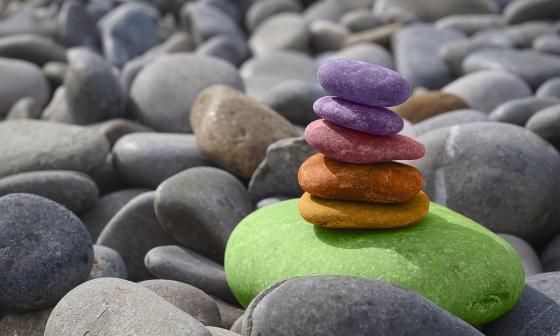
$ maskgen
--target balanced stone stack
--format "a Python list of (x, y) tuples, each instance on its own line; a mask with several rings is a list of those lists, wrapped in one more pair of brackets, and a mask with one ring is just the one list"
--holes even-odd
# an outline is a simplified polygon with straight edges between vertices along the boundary
[(332, 95), (318, 99), (313, 106), (315, 113), (322, 118), (309, 124), (305, 131), (305, 138), (319, 153), (312, 156), (301, 165), (298, 174), (299, 183), (305, 192), (300, 201), (300, 213), (305, 220), (318, 226), (336, 228), (375, 228), (379, 229), (404, 227), (417, 223), (427, 214), (430, 201), (426, 194), (422, 192), (423, 176), (416, 168), (393, 160), (412, 160), (421, 158), (425, 152), (425, 146), (411, 138), (398, 134), (404, 127), (404, 119), (386, 107), (399, 105), (408, 99), (411, 89), (407, 81), (398, 73), (377, 65), (348, 59), (336, 59), (325, 62), (319, 69), (318, 78), (321, 85)]

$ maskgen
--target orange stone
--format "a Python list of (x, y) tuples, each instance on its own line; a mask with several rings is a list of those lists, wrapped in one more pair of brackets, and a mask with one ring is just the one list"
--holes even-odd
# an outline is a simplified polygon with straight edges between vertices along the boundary
[(332, 159), (318, 153), (307, 159), (300, 167), (298, 173), (298, 181), (303, 190), (314, 196), (326, 199), (380, 203), (395, 203), (408, 201), (421, 191), (423, 184), (423, 177), (420, 171), (414, 167), (399, 162), (389, 162), (370, 164), (358, 164), (348, 163)]
[(304, 193), (300, 200), (300, 214), (306, 221), (317, 226), (332, 228), (343, 228), (366, 229), (372, 228), (379, 229), (388, 229), (405, 227), (417, 223), (425, 217), (428, 211), (430, 202), (428, 197), (424, 192), (419, 192), (415, 197), (406, 202), (389, 204), (354, 202), (327, 200), (312, 196), (308, 193)]

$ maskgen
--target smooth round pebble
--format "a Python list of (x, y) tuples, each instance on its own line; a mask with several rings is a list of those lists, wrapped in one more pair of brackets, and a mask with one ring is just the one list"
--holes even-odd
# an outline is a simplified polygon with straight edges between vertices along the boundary
[(49, 85), (45, 77), (40, 68), (33, 64), (25, 61), (4, 58), (0, 58), (0, 73), (2, 73), (0, 80), (0, 116), (5, 116), (9, 111), (13, 104), (17, 102), (20, 98), (31, 97), (35, 99), (36, 103), (40, 106), (45, 105), (49, 98)]
[(560, 98), (560, 77), (556, 77), (558, 78), (553, 78), (543, 83), (537, 90), (535, 94), (538, 97), (555, 97)]
[(492, 111), (489, 116), (493, 121), (505, 122), (515, 124), (521, 126), (525, 126), (529, 119), (539, 111), (554, 105), (560, 104), (560, 98), (550, 97), (538, 97), (532, 96), (523, 98), (513, 99), (501, 104)]
[(560, 100), (557, 104), (543, 109), (534, 114), (526, 123), (525, 127), (541, 137), (553, 145), (557, 148), (560, 148)]
[(543, 268), (539, 259), (535, 251), (527, 242), (520, 238), (510, 234), (497, 234), (502, 238), (510, 244), (516, 251), (520, 257), (524, 267), (526, 277), (536, 274), (543, 273)]
[(294, 13), (279, 13), (269, 18), (259, 25), (252, 34), (249, 41), (249, 45), (253, 54), (257, 56), (263, 55), (273, 50), (289, 50), (306, 51), (310, 40), (310, 32), (306, 21), (301, 15)]
[(107, 277), (127, 279), (128, 275), (127, 269), (124, 261), (118, 252), (108, 247), (100, 245), (93, 245), (94, 252), (92, 269), (90, 273), (90, 279), (94, 279), (98, 278)]
[(469, 109), (462, 109), (443, 113), (443, 114), (434, 116), (424, 120), (414, 125), (416, 131), (416, 135), (418, 136), (440, 128), (474, 122), (481, 122), (490, 121), (488, 114), (480, 111)]

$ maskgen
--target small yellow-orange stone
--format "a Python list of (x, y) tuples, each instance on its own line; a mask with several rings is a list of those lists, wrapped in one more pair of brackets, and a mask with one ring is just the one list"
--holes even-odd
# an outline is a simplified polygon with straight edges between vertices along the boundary
[(300, 201), (300, 214), (307, 221), (318, 226), (332, 228), (345, 228), (366, 229), (370, 228), (381, 229), (399, 228), (408, 226), (417, 223), (427, 214), (429, 207), (429, 198), (425, 193), (419, 192), (415, 197), (408, 201), (401, 203), (388, 204), (374, 203), (351, 202), (330, 200), (323, 199), (312, 196), (308, 193), (304, 193)]

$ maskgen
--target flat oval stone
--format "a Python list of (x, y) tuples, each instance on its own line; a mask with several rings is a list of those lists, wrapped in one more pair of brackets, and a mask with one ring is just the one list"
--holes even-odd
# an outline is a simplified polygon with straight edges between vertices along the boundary
[(442, 308), (472, 324), (483, 324), (502, 315), (513, 307), (521, 295), (524, 281), (524, 270), (519, 258), (513, 248), (498, 236), (467, 218), (435, 203), (430, 204), (428, 215), (418, 224), (403, 229), (381, 230), (335, 230), (308, 225), (298, 212), (299, 200), (294, 199), (260, 209), (248, 216), (237, 226), (228, 243), (225, 259), (225, 269), (229, 285), (242, 305), (247, 306), (252, 299), (264, 289), (279, 281), (299, 276), (318, 275), (347, 275), (370, 279), (378, 279), (414, 290)]
[(308, 125), (305, 131), (305, 137), (309, 144), (314, 147), (317, 151), (328, 157), (341, 161), (352, 163), (368, 163), (385, 162), (395, 160), (413, 160), (421, 158), (425, 153), (425, 149), (423, 145), (411, 138), (399, 134), (388, 137), (381, 137), (345, 128), (324, 120), (317, 120)]
[(311, 195), (326, 199), (356, 201), (360, 202), (389, 203), (405, 202), (411, 199), (421, 191), (423, 184), (423, 177), (419, 170), (409, 165), (393, 162), (370, 164), (357, 164), (347, 163), (328, 158), (322, 154), (315, 154), (303, 163), (298, 172), (298, 181), (302, 188)]
[(355, 202), (332, 200), (328, 200), (313, 196), (305, 192), (300, 201), (300, 213), (305, 220), (317, 226), (332, 228), (374, 229), (384, 229), (399, 228), (409, 226), (418, 222), (425, 216), (428, 211), (430, 201), (427, 195), (420, 191), (415, 197), (406, 202), (390, 204), (374, 203)]
[(388, 109), (381, 107), (375, 107), (359, 104), (337, 97), (323, 97), (314, 102), (313, 109), (318, 116), (324, 119), (343, 127), (376, 135), (385, 136), (395, 135), (403, 129), (404, 125), (403, 119), (396, 113)]
[(361, 104), (373, 106), (393, 106), (401, 104), (410, 96), (411, 89), (406, 79), (396, 72), (386, 68), (377, 65), (359, 61), (347, 59), (335, 59), (324, 62), (320, 67), (317, 75), (320, 83), (325, 89), (333, 95)]

